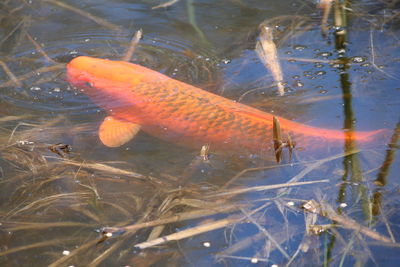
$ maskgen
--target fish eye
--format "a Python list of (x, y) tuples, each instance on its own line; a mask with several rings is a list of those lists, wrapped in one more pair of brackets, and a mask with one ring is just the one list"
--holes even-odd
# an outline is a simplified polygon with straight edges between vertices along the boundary
[(88, 82), (85, 82), (85, 86), (90, 87), (92, 87), (92, 83)]

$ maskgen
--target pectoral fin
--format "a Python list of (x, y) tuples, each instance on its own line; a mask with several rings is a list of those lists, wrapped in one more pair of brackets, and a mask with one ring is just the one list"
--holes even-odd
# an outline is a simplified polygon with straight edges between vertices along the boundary
[(99, 131), (99, 138), (103, 144), (109, 147), (118, 147), (126, 143), (132, 139), (136, 135), (140, 129), (140, 125), (131, 122), (123, 121), (111, 116), (107, 116), (104, 120), (100, 126)]

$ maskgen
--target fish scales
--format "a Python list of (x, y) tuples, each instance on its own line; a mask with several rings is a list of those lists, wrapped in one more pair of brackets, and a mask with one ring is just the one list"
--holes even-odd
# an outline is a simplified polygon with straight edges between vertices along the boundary
[[(202, 140), (202, 144), (209, 143), (215, 145), (212, 139), (216, 139), (217, 135), (221, 135), (226, 129), (230, 129), (229, 136), (222, 136), (224, 146), (230, 146), (229, 142), (235, 141), (240, 143), (240, 146), (251, 147), (263, 140), (270, 140), (269, 125), (264, 126), (264, 130), (260, 124), (252, 123), (250, 119), (242, 115), (236, 115), (226, 111), (210, 101), (204, 93), (197, 93), (194, 87), (189, 89), (187, 84), (184, 88), (178, 88), (176, 83), (167, 82), (162, 85), (155, 83), (151, 87), (149, 83), (144, 86), (138, 86), (137, 97), (145, 97), (152, 95), (151, 99), (155, 101), (148, 105), (153, 105), (158, 107), (153, 107), (154, 113), (158, 113), (158, 115), (163, 120), (157, 123), (173, 131), (168, 125), (176, 125), (178, 121), (187, 126), (183, 130), (186, 134), (177, 134), (177, 137), (182, 138), (187, 135), (192, 139)], [(150, 132), (154, 134), (154, 130), (147, 128), (145, 124), (141, 125)], [(248, 140), (242, 138), (247, 135)], [(153, 112), (150, 116), (154, 119)], [(180, 132), (177, 128), (175, 131)], [(243, 127), (244, 123), (247, 127)], [(236, 131), (231, 130), (236, 129)]]

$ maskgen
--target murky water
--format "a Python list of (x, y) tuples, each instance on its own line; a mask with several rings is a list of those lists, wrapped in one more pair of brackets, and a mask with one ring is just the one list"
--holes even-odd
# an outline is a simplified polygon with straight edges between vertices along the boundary
[[(331, 10), (326, 33), (321, 32), (322, 11), (312, 1), (216, 1), (180, 0), (168, 7), (155, 8), (161, 1), (116, 1), (7, 0), (0, 4), (0, 145), (0, 265), (5, 266), (181, 266), (252, 266), (279, 266), (364, 265), (395, 266), (399, 260), (398, 189), (399, 160), (397, 156), (400, 106), (399, 66), (399, 2), (365, 1), (348, 4), (348, 9)], [(98, 140), (97, 129), (107, 113), (66, 81), (65, 64), (78, 55), (121, 60), (129, 47), (134, 33), (143, 29), (143, 37), (136, 48), (131, 61), (219, 95), (298, 122), (323, 128), (363, 131), (387, 129), (382, 138), (364, 146), (351, 142), (335, 147), (322, 144), (323, 149), (307, 154), (307, 147), (295, 147), (292, 160), (287, 149), (283, 150), (283, 160), (280, 164), (255, 156), (212, 153), (205, 160), (198, 150), (177, 146), (141, 132), (133, 140), (118, 148), (107, 148)], [(272, 28), (283, 75), (284, 96), (280, 96), (273, 77), (256, 53), (260, 24)], [(305, 206), (316, 213), (303, 211), (300, 206), (313, 199), (320, 203), (320, 207)], [(267, 186), (288, 183), (298, 183), (291, 186)]]

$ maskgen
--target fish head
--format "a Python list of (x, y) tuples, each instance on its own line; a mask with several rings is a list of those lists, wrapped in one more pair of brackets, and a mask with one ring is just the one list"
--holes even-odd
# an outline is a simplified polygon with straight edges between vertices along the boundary
[[(144, 82), (148, 79), (148, 73), (149, 69), (135, 64), (122, 61), (115, 61), (85, 56), (80, 56), (70, 61), (67, 66), (67, 77), (69, 82), (75, 86), (86, 87), (94, 87), (100, 90), (106, 90), (110, 89), (110, 83), (117, 85), (125, 85), (129, 84), (132, 87)], [(112, 86), (112, 89), (117, 90), (117, 86)]]
[(80, 56), (70, 61), (67, 66), (67, 80), (73, 85), (89, 96), (97, 104), (107, 109), (110, 109), (134, 104), (135, 99), (138, 101), (134, 90), (142, 85), (154, 82), (158, 73), (149, 69), (136, 64), (122, 61), (116, 61), (85, 56)]

